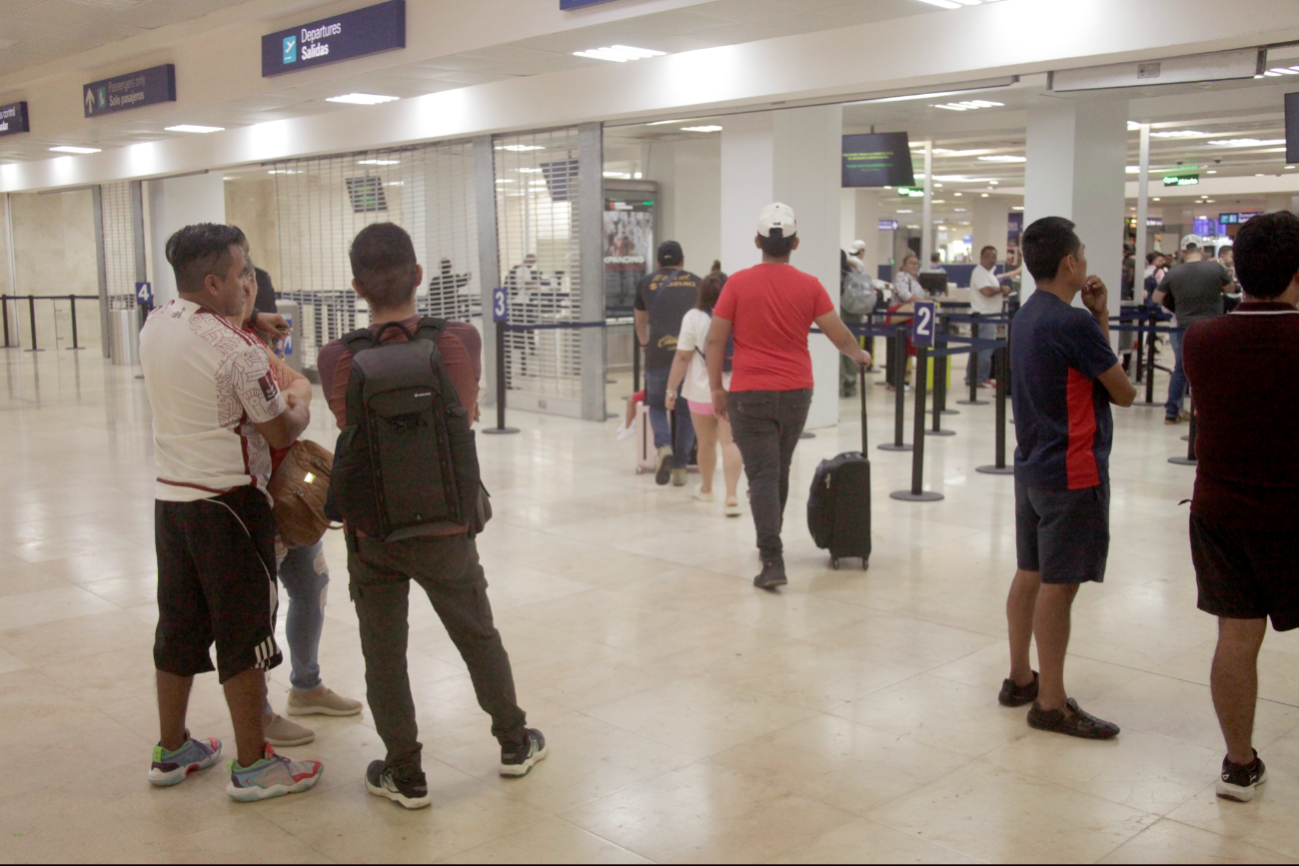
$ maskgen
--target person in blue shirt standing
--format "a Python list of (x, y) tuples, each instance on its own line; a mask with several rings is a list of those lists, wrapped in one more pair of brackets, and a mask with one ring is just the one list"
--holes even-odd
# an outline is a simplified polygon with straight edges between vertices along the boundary
[[(1010, 707), (1033, 703), (1026, 720), (1034, 728), (1090, 739), (1109, 739), (1119, 734), (1118, 726), (1085, 713), (1065, 690), (1063, 672), (1071, 625), (1071, 606), (1082, 582), (1103, 580), (1109, 545), (1109, 460), (1113, 431), (1110, 402), (1129, 407), (1137, 395), (1109, 343), (1107, 288), (1097, 276), (1087, 274), (1086, 252), (1069, 219), (1048, 216), (1027, 227), (1021, 241), (1025, 261), (1037, 287), (1015, 316), (1010, 350), (1015, 379), (1013, 404), (1018, 445), (1015, 454), (1017, 570), (1007, 601), (1011, 662), (1010, 677), (1005, 680), (998, 701)], [(1031, 669), (1030, 644), (1036, 638), (1041, 676)], [(1072, 306), (1079, 293), (1085, 308)]]

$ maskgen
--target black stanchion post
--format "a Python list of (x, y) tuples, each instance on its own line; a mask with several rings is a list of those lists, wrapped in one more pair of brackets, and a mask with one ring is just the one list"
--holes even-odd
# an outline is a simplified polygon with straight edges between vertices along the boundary
[(10, 339), (9, 308), (8, 306), (9, 296), (0, 296), (0, 309), (3, 315), (4, 341), (5, 339), (4, 348), (11, 348)]
[(996, 349), (993, 357), (996, 380), (995, 464), (977, 467), (976, 471), (983, 474), (1010, 475), (1014, 474), (1014, 468), (1006, 466), (1006, 435), (1007, 415), (1006, 406), (1008, 394), (1009, 375), (1008, 348), (1004, 347)]
[(73, 344), (71, 350), (81, 350), (78, 341), (78, 330), (76, 314), (76, 297), (74, 293), (69, 295), (71, 322), (72, 340)]
[(507, 427), (505, 423), (506, 405), (506, 363), (505, 340), (507, 332), (507, 322), (497, 322), (495, 330), (496, 334), (496, 382), (497, 424), (496, 428), (486, 428), (482, 431), (487, 434), (511, 434), (520, 432), (518, 428)]
[(37, 334), (35, 320), (35, 298), (32, 294), (27, 296), (29, 304), (29, 318), (32, 346), (25, 351), (32, 352), (44, 351), (37, 347)]
[(940, 355), (937, 350), (945, 350), (946, 342), (939, 335), (934, 358), (934, 370), (935, 378), (932, 407), (932, 428), (925, 431), (925, 435), (940, 436), (955, 436), (955, 431), (942, 429), (941, 418), (944, 413), (943, 405), (945, 401), (945, 380), (947, 369), (947, 354)]
[[(940, 358), (935, 358), (935, 379), (933, 391), (939, 408), (939, 412), (943, 415), (958, 415), (960, 411), (947, 408), (948, 383), (951, 367), (950, 356), (945, 354)], [(950, 314), (942, 318), (942, 326), (936, 328), (936, 347), (945, 348), (949, 344), (944, 335), (951, 333)], [(937, 369), (941, 362), (942, 368), (941, 372)]]
[[(987, 401), (978, 400), (978, 376), (980, 351), (972, 347), (967, 364), (967, 377), (969, 381), (969, 399), (957, 401), (958, 405), (987, 405)], [(980, 313), (972, 313), (971, 338), (977, 340), (979, 332)]]
[(905, 395), (905, 372), (906, 356), (905, 339), (906, 325), (900, 324), (895, 327), (894, 335), (890, 339), (892, 354), (888, 367), (890, 380), (895, 380), (895, 405), (894, 442), (879, 445), (879, 450), (892, 451), (911, 451), (913, 446), (904, 444)]
[(1176, 456), (1168, 458), (1168, 462), (1177, 465), (1197, 465), (1196, 442), (1197, 422), (1193, 396), (1190, 405), (1190, 419), (1189, 432), (1186, 438), (1188, 443), (1186, 457)]
[(1140, 314), (1120, 323), (1128, 327), (1136, 323), (1136, 333), (1134, 358), (1135, 366), (1134, 384), (1141, 384), (1144, 373), (1144, 366), (1145, 336), (1144, 329), (1140, 327), (1141, 323)]
[(1148, 338), (1146, 344), (1146, 384), (1145, 405), (1155, 405), (1154, 398), (1154, 383), (1157, 313), (1152, 311), (1149, 318), (1148, 331)]
[(638, 336), (633, 328), (633, 394), (640, 391), (641, 363), (641, 350)]
[(928, 348), (920, 345), (917, 349), (917, 362), (914, 387), (916, 396), (914, 420), (914, 438), (911, 488), (908, 490), (891, 492), (890, 497), (897, 500), (922, 502), (929, 501), (938, 501), (944, 498), (941, 493), (923, 490), (923, 470), (925, 427), (925, 409), (928, 373)]

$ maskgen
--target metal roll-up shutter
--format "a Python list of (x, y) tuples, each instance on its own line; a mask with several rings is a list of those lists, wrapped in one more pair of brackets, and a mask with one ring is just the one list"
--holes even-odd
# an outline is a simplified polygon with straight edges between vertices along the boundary
[(506, 338), (506, 384), (522, 399), (509, 398), (512, 405), (580, 416), (582, 359), (580, 330), (545, 326), (581, 323), (581, 300), (584, 287), (581, 270), (579, 210), (579, 134), (576, 127), (549, 131), (495, 137), (493, 141), (500, 274), (509, 296), (509, 317), (511, 324), (544, 326), (537, 331), (509, 332)]
[(102, 204), (102, 224), (104, 243), (104, 263), (109, 310), (136, 309), (135, 285), (136, 279), (136, 241), (130, 182), (107, 183), (101, 186)]

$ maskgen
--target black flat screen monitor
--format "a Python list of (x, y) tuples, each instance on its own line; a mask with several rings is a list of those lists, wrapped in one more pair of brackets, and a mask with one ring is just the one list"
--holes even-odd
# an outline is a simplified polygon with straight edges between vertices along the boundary
[(915, 185), (908, 134), (904, 132), (843, 135), (842, 186), (846, 188), (900, 186), (910, 187)]
[(1286, 162), (1292, 164), (1299, 162), (1299, 92), (1285, 94)]
[(947, 291), (947, 274), (939, 272), (923, 272), (918, 275), (919, 283), (931, 297), (946, 295)]

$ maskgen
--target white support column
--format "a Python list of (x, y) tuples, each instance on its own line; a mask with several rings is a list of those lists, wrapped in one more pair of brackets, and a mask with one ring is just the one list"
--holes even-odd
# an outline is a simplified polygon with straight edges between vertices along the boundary
[[(1109, 289), (1109, 305), (1113, 316), (1119, 312), (1123, 240), (1128, 102), (1119, 100), (1099, 102), (1063, 101), (1057, 105), (1035, 108), (1028, 111), (1025, 192), (1025, 227), (1045, 216), (1063, 216), (1075, 222), (1077, 234), (1085, 245), (1089, 271), (1099, 276)], [(1020, 300), (1027, 300), (1033, 289), (1033, 280), (1026, 271)]]
[[(730, 273), (760, 263), (761, 254), (754, 244), (758, 216), (765, 205), (780, 200), (794, 209), (799, 225), (800, 248), (793, 255), (793, 265), (819, 278), (837, 304), (839, 279), (839, 252), (842, 212), (841, 163), (842, 107), (834, 105), (792, 109), (726, 118), (721, 147), (721, 247), (723, 268)], [(838, 422), (838, 352), (822, 335), (809, 335), (816, 387), (808, 422), (808, 428), (831, 426)]]
[(924, 145), (924, 172), (925, 176), (923, 189), (924, 195), (922, 213), (922, 236), (921, 240), (920, 265), (922, 269), (929, 266), (929, 257), (933, 251), (934, 237), (932, 214), (933, 182), (933, 140), (925, 140)]
[(873, 279), (878, 273), (880, 247), (879, 236), (879, 191), (875, 189), (857, 189), (855, 200), (856, 205), (855, 222), (856, 230), (854, 239), (860, 239), (865, 242), (866, 248), (862, 258), (867, 272)]
[(840, 190), (840, 231), (839, 240), (841, 248), (847, 250), (858, 236), (857, 232), (857, 201), (856, 197), (858, 190), (853, 188), (845, 188)]
[(1006, 253), (1008, 234), (1008, 220), (1010, 211), (1009, 198), (1002, 196), (991, 195), (987, 198), (977, 197), (971, 199), (971, 213), (973, 248), (973, 257), (976, 261), (981, 249), (989, 245), (997, 247), (999, 260), (1003, 260)]
[[(1148, 250), (1150, 233), (1147, 226), (1149, 215), (1149, 192), (1150, 124), (1143, 122), (1140, 126), (1140, 135), (1138, 173), (1138, 187), (1134, 254), (1136, 274), (1140, 275), (1145, 265), (1145, 256)], [(1139, 285), (1142, 279), (1138, 276), (1135, 280)]]
[(150, 205), (153, 262), (150, 270), (154, 277), (154, 305), (160, 306), (177, 297), (174, 274), (165, 254), (167, 240), (176, 231), (188, 225), (205, 222), (222, 224), (226, 220), (224, 186), (221, 171), (197, 175), (148, 181)]

